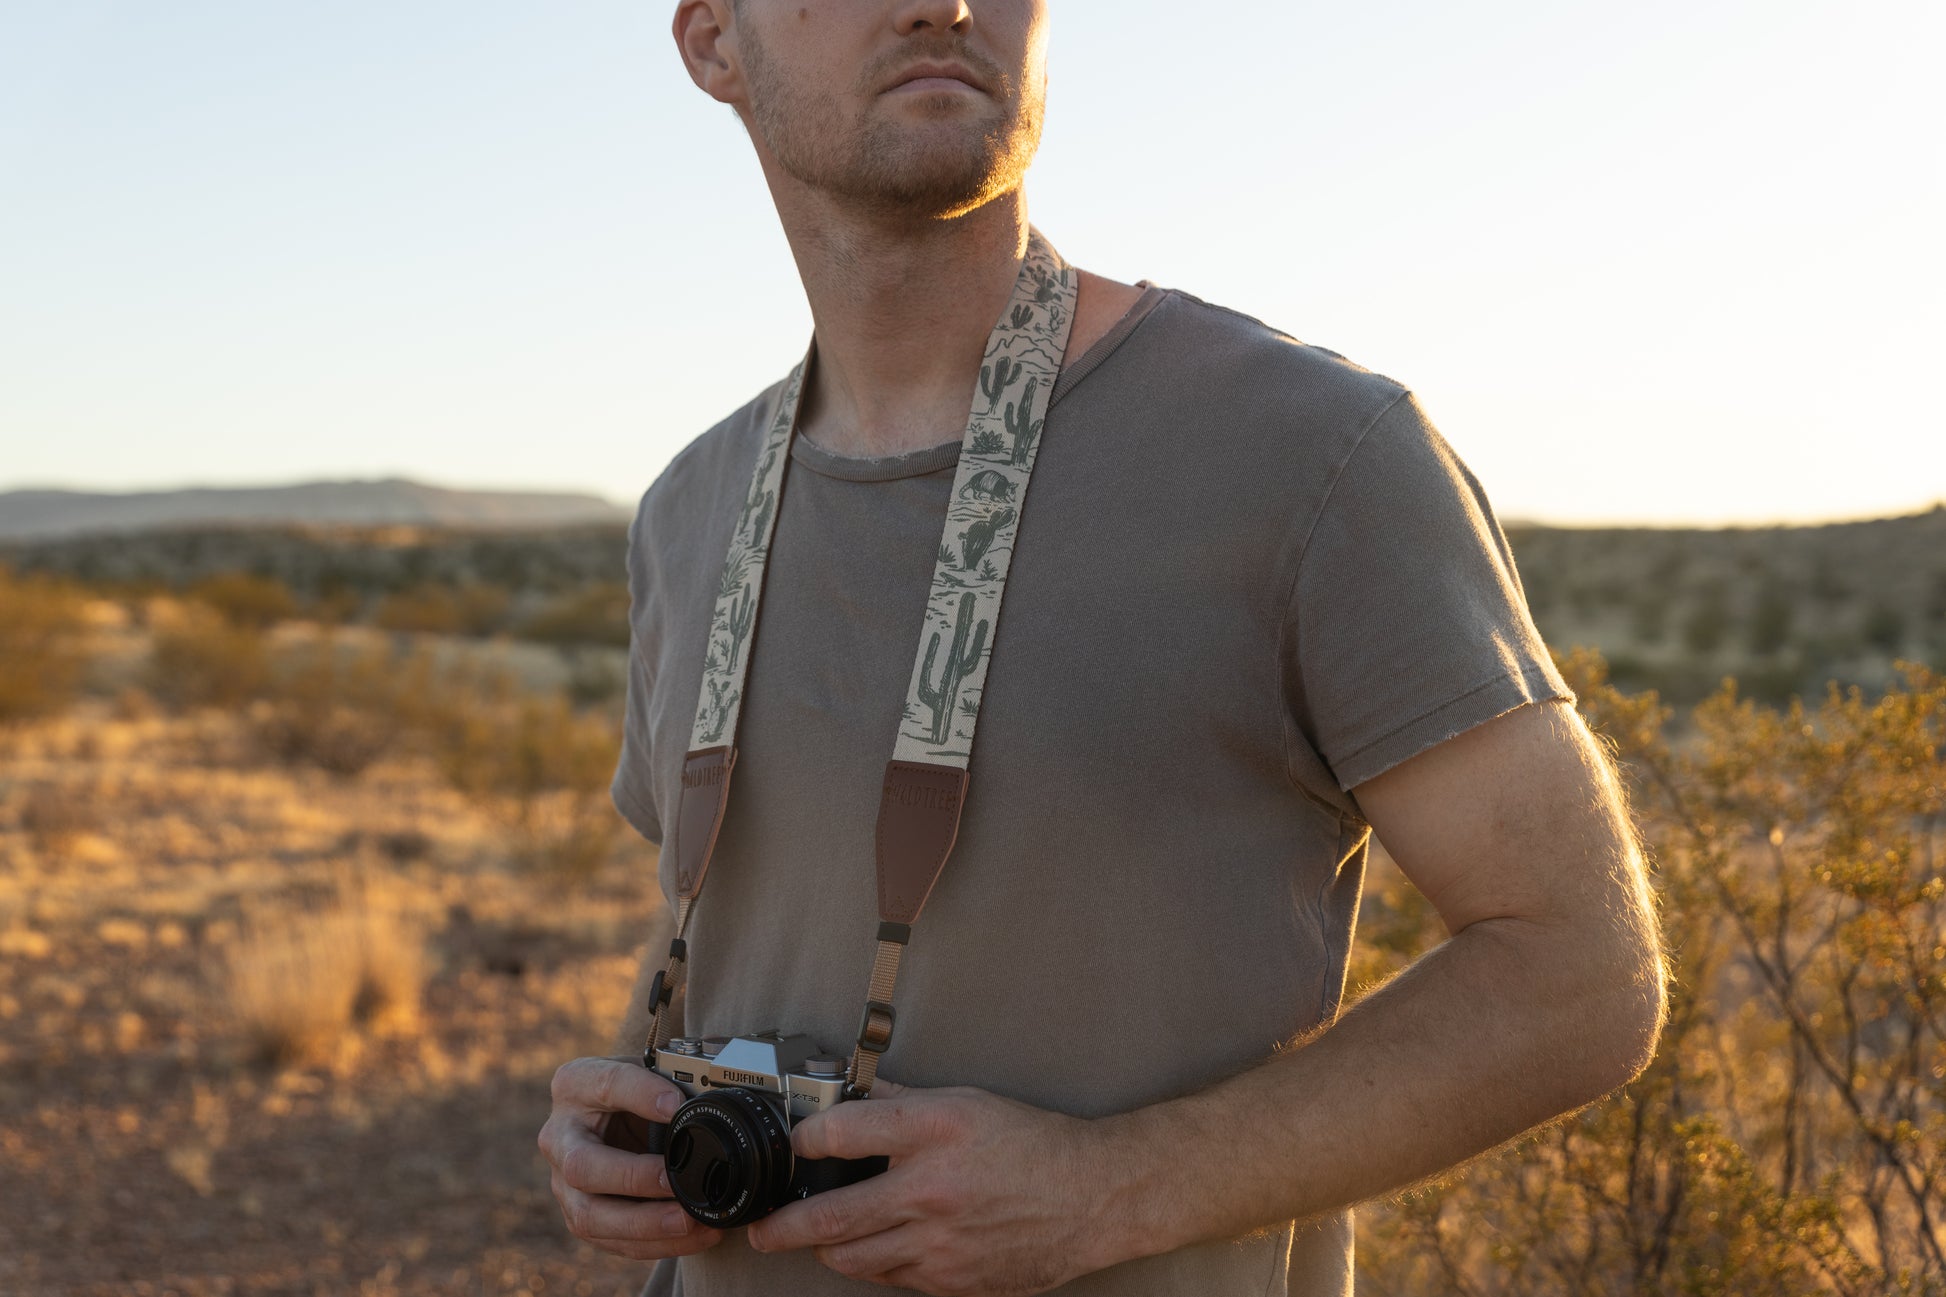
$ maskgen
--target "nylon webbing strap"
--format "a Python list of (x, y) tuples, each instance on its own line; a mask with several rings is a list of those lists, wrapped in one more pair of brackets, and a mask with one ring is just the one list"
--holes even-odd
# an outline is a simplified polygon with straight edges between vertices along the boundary
[[(952, 850), (966, 793), (967, 770), (1007, 576), (1050, 396), (1065, 353), (1078, 295), (1079, 277), (1037, 230), (1031, 230), (1011, 298), (991, 332), (974, 392), (891, 762), (887, 766), (876, 841), (881, 933), (851, 1071), (853, 1091), (867, 1094), (892, 1033), (891, 999), (903, 944)], [(755, 469), (727, 549), (714, 607), (674, 836), (679, 902), (678, 931), (668, 967), (657, 979), (652, 1049), (666, 1044), (670, 1025), (665, 1011), (684, 972), (686, 924), (722, 824), (765, 573), (813, 346), (786, 379), (756, 458)]]
[(879, 1059), (892, 1040), (894, 1018), (891, 1003), (899, 965), (905, 946), (905, 941), (882, 938), (878, 942), (870, 978), (867, 1002), (861, 1016), (858, 1035), (848, 1074), (848, 1087), (858, 1094), (868, 1094), (875, 1080)]

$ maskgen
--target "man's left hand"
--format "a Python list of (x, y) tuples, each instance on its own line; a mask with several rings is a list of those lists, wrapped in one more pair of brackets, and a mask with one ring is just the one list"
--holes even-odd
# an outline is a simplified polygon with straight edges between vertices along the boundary
[(1103, 1219), (1094, 1207), (1107, 1192), (1107, 1152), (1093, 1124), (968, 1087), (921, 1089), (879, 1081), (867, 1101), (846, 1103), (801, 1122), (792, 1133), (793, 1150), (802, 1158), (888, 1156), (886, 1173), (787, 1205), (747, 1230), (749, 1245), (765, 1252), (810, 1247), (821, 1262), (845, 1276), (937, 1294), (1035, 1294), (1112, 1263)]

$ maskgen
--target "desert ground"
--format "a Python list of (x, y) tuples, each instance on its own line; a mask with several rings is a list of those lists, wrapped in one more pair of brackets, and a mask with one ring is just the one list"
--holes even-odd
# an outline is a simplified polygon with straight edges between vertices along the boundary
[(510, 851), (508, 823), (453, 786), (424, 754), (384, 755), (352, 776), (264, 758), (263, 707), (169, 709), (127, 685), (112, 698), (85, 696), (60, 714), (13, 727), (0, 766), (0, 1291), (9, 1294), (634, 1294), (645, 1270), (577, 1243), (563, 1229), (534, 1139), (547, 1111), (549, 1076), (569, 1056), (608, 1052), (643, 946), (659, 925), (654, 848), (628, 831), (584, 874), (568, 880)]

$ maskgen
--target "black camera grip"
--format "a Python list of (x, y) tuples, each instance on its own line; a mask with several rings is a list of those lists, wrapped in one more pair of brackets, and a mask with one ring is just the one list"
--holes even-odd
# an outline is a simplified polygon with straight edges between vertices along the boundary
[(603, 1131), (603, 1143), (630, 1153), (661, 1155), (665, 1149), (669, 1131), (668, 1124), (651, 1120), (629, 1111), (617, 1110), (609, 1115)]
[(882, 1173), (888, 1168), (888, 1158), (881, 1156), (856, 1159), (826, 1158), (819, 1159), (797, 1158), (793, 1182), (801, 1197), (852, 1184)]

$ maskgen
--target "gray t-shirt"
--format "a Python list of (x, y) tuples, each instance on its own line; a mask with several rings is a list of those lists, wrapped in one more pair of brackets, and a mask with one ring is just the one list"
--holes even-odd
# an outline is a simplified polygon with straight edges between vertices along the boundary
[[(880, 1075), (916, 1086), (971, 1085), (1071, 1115), (1105, 1115), (1185, 1095), (1246, 1069), (1339, 1008), (1369, 838), (1354, 787), (1427, 747), (1531, 700), (1570, 697), (1530, 619), (1509, 548), (1480, 487), (1405, 388), (1338, 355), (1181, 292), (1151, 287), (1111, 332), (1065, 368), (1054, 392), (998, 624), (958, 844), (914, 932), (897, 989), (898, 1030)], [(882, 773), (894, 742), (960, 445), (880, 458), (843, 457), (794, 437), (757, 628), (729, 805), (689, 937), (688, 1035), (803, 1030), (831, 1051), (848, 1052), (865, 993), (877, 926), (873, 842)], [(629, 537), (633, 643), (615, 806), (652, 842), (675, 806), (721, 566), (780, 382), (688, 445), (644, 494)], [(1349, 1213), (1117, 1266), (1058, 1290), (1065, 1294), (1350, 1294), (1352, 1229)], [(798, 1254), (758, 1255), (736, 1233), (705, 1254), (657, 1266), (646, 1292), (711, 1297), (877, 1293)], [(673, 860), (663, 861), (661, 886), (673, 898)]]

